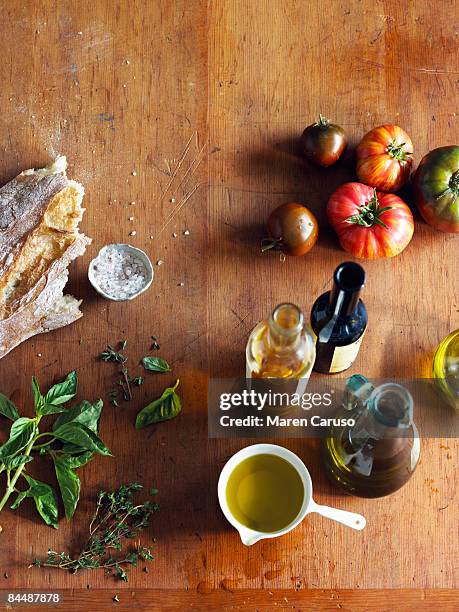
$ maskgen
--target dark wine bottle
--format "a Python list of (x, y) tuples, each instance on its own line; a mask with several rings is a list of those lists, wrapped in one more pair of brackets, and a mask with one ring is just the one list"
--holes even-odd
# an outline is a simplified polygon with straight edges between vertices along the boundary
[(311, 313), (311, 326), (317, 337), (316, 350), (315, 370), (322, 373), (337, 373), (348, 369), (356, 359), (368, 320), (366, 308), (359, 296), (365, 282), (365, 271), (359, 264), (352, 262), (344, 262), (337, 267), (334, 273), (332, 290), (321, 295), (313, 305)]

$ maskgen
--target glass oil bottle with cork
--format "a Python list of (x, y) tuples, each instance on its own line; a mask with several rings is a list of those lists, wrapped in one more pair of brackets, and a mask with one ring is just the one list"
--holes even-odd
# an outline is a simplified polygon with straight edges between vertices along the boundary
[(371, 498), (384, 496), (394, 492), (400, 488), (411, 478), (418, 463), (420, 454), (420, 441), (416, 426), (413, 422), (413, 399), (406, 387), (393, 383), (388, 383), (375, 387), (362, 375), (354, 375), (348, 379), (343, 400), (342, 410), (338, 416), (347, 420), (347, 424), (339, 427), (332, 426), (326, 439), (322, 440), (322, 456), (327, 474), (331, 480), (346, 492), (357, 496)]
[(433, 360), (433, 376), (437, 385), (446, 401), (459, 412), (459, 329), (452, 332), (441, 341), (435, 353)]
[(246, 349), (246, 378), (297, 379), (305, 379), (309, 378), (315, 358), (315, 343), (312, 333), (305, 324), (303, 314), (298, 307), (290, 303), (282, 303), (274, 309), (269, 319), (261, 321), (251, 332)]

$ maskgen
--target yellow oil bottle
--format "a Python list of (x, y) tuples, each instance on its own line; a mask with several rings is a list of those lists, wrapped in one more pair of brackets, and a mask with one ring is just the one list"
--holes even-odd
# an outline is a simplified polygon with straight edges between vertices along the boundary
[(452, 332), (441, 341), (434, 356), (433, 363), (433, 376), (444, 397), (455, 409), (459, 411), (459, 329)]

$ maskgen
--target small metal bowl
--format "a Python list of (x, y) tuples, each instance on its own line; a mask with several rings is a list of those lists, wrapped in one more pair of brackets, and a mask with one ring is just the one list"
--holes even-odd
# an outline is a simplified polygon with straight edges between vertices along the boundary
[[(153, 281), (154, 273), (152, 264), (146, 253), (140, 249), (128, 244), (114, 243), (116, 244), (108, 244), (101, 248), (98, 254), (90, 263), (88, 271), (88, 277), (91, 284), (96, 291), (104, 298), (114, 301), (128, 301), (137, 297), (148, 289)], [(108, 294), (98, 286), (95, 276), (94, 267), (99, 257), (109, 247), (113, 247), (117, 250), (123, 252), (127, 252), (138, 258), (145, 264), (146, 272), (146, 278), (145, 285), (136, 293), (128, 297), (118, 298)]]

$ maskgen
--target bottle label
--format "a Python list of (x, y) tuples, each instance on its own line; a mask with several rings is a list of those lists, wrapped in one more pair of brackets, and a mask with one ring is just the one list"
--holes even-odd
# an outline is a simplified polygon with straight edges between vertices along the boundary
[(344, 346), (337, 346), (335, 347), (329, 371), (331, 373), (337, 373), (348, 369), (353, 363), (357, 356), (364, 334), (362, 334), (358, 340), (351, 344)]

